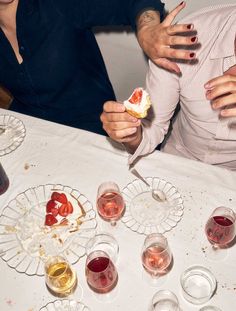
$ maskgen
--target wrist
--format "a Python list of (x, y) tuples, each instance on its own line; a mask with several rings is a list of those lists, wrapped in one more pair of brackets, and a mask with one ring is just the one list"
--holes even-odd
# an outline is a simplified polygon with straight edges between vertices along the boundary
[(123, 144), (128, 152), (132, 154), (135, 152), (142, 140), (142, 127), (140, 126), (137, 130), (137, 132), (133, 140), (132, 140), (128, 142), (124, 142)]

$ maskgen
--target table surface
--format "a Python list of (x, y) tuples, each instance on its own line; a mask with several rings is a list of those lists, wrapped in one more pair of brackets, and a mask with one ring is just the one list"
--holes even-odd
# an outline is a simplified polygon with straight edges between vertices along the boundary
[[(235, 245), (226, 250), (222, 250), (224, 258), (220, 260), (210, 260), (207, 254), (207, 250), (210, 246), (204, 233), (204, 226), (207, 219), (214, 208), (218, 206), (227, 206), (236, 210), (236, 173), (216, 167), (166, 154), (157, 151), (152, 154), (141, 159), (135, 166), (144, 177), (150, 176), (162, 178), (176, 186), (184, 201), (184, 213), (182, 218), (175, 228), (165, 233), (172, 251), (174, 260), (173, 266), (164, 284), (159, 287), (151, 286), (145, 278), (140, 258), (140, 252), (145, 236), (132, 231), (120, 220), (116, 227), (109, 226), (97, 216), (98, 226), (97, 231), (108, 231), (115, 236), (118, 241), (120, 249), (117, 267), (119, 275), (119, 280), (116, 290), (108, 296), (96, 295), (87, 287), (84, 270), (85, 264), (85, 256), (74, 265), (78, 276), (79, 286), (73, 297), (79, 299), (93, 310), (114, 311), (141, 311), (148, 310), (150, 301), (154, 293), (160, 289), (168, 289), (173, 291), (177, 296), (183, 311), (199, 310), (200, 307), (195, 306), (185, 301), (182, 295), (180, 284), (180, 274), (188, 267), (195, 264), (204, 266), (210, 269), (217, 279), (217, 291), (208, 304), (216, 305), (224, 311), (233, 311), (236, 307), (236, 249)], [(105, 137), (91, 133), (0, 109), (0, 114), (12, 114), (22, 120), (26, 128), (26, 135), (22, 144), (14, 152), (2, 157), (1, 161), (10, 179), (10, 186), (6, 193), (0, 196), (1, 210), (20, 193), (31, 187), (51, 183), (59, 183), (77, 189), (89, 199), (95, 208), (96, 193), (99, 184), (108, 180), (113, 180), (122, 188), (136, 178), (128, 171), (127, 154), (122, 148)], [(49, 302), (57, 299), (48, 292), (45, 285), (44, 277), (32, 276), (17, 272), (8, 266), (6, 262), (0, 259), (0, 266), (2, 283), (0, 293), (0, 311), (37, 311)]]

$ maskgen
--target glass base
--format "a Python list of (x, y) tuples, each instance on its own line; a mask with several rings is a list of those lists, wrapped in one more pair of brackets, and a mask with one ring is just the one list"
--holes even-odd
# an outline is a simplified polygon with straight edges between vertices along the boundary
[(143, 269), (142, 275), (142, 279), (149, 285), (153, 287), (159, 287), (166, 283), (166, 282), (168, 278), (168, 274), (161, 275), (157, 276), (153, 276), (149, 274), (149, 273), (144, 270)]

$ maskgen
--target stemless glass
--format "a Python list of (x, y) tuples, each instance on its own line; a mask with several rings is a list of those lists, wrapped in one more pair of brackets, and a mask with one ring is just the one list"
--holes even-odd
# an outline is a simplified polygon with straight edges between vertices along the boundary
[(107, 253), (103, 251), (97, 250), (89, 254), (86, 261), (86, 274), (87, 282), (90, 288), (97, 293), (104, 294), (109, 292), (116, 286), (118, 279), (118, 275), (117, 270), (114, 264)]
[(111, 225), (115, 225), (117, 220), (120, 219), (123, 213), (125, 206), (125, 205), (124, 201), (117, 184), (113, 182), (104, 182), (99, 186), (97, 196), (97, 207), (99, 215), (106, 221), (110, 221)]
[(67, 260), (62, 256), (52, 256), (46, 261), (45, 266), (45, 278), (46, 284), (50, 291), (55, 295), (61, 297), (65, 297), (73, 293), (76, 287), (77, 283), (77, 277), (76, 273), (71, 267)]
[(178, 299), (174, 293), (168, 290), (161, 290), (154, 294), (154, 295), (151, 302), (150, 311), (180, 311)]
[(157, 233), (153, 233), (153, 234), (148, 235), (145, 239), (142, 249), (142, 255), (141, 255), (143, 267), (153, 279), (156, 279), (166, 274), (168, 271), (172, 261), (172, 254), (168, 245), (167, 239), (161, 234)]
[(205, 232), (207, 236), (208, 240), (212, 245), (215, 250), (219, 249), (220, 248), (226, 248), (229, 244), (235, 237), (235, 224), (236, 216), (233, 210), (227, 207), (218, 207), (213, 211), (208, 220), (205, 227)]

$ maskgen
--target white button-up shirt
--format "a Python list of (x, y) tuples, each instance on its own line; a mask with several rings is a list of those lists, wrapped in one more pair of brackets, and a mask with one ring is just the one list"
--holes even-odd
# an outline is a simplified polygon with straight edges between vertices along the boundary
[(198, 40), (201, 45), (197, 51), (197, 62), (179, 63), (182, 74), (180, 77), (165, 70), (158, 67), (150, 61), (146, 82), (148, 91), (151, 97), (152, 105), (152, 110), (147, 119), (143, 120), (143, 138), (141, 143), (134, 154), (128, 159), (131, 164), (136, 157), (150, 153), (162, 142), (169, 129), (171, 119), (178, 103), (180, 104), (180, 110), (173, 123), (173, 129), (162, 150), (166, 152), (190, 158), (236, 170), (236, 118), (223, 118), (219, 116), (219, 111), (212, 109), (210, 101), (206, 99), (206, 92), (204, 85), (207, 81), (215, 77), (223, 75), (224, 72), (236, 64), (235, 49), (234, 43), (236, 34), (236, 4), (229, 5), (217, 5), (202, 9), (181, 20), (181, 23), (193, 23), (198, 33)]

